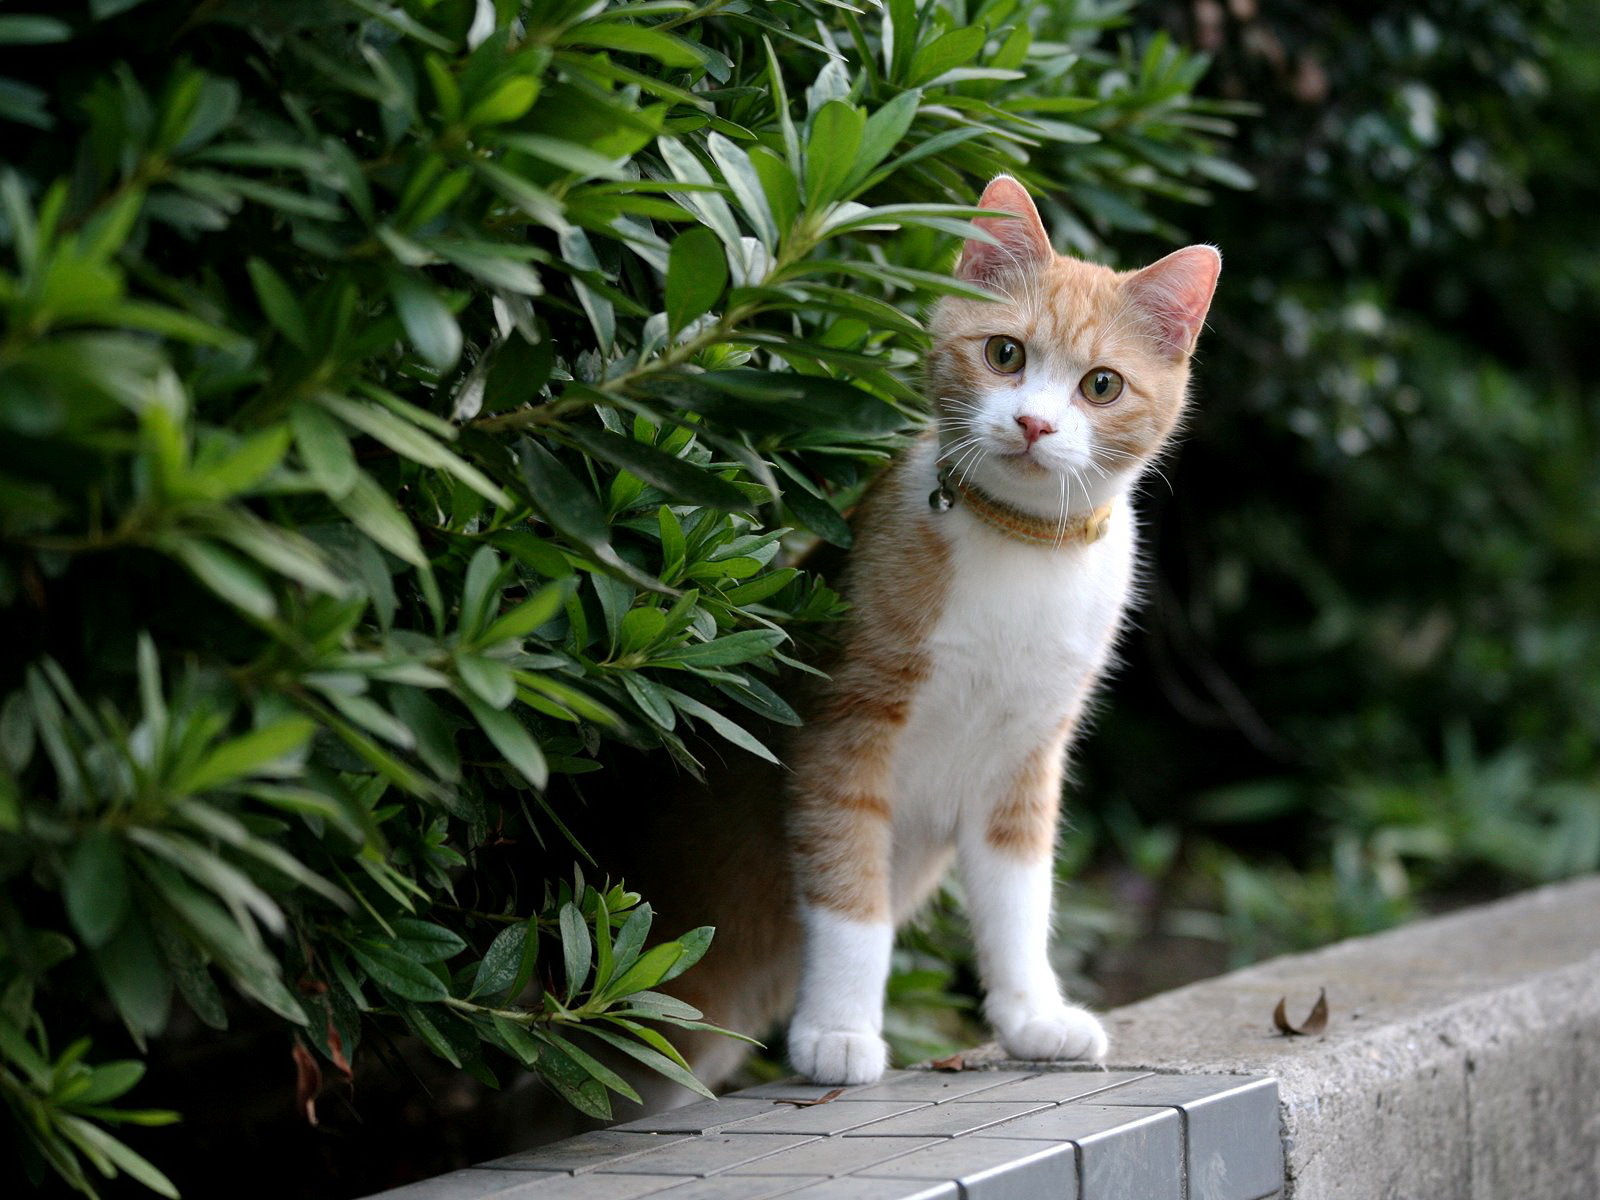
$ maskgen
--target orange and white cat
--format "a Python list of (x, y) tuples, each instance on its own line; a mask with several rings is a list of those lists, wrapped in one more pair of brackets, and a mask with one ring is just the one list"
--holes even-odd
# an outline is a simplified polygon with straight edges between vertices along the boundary
[(996, 301), (946, 297), (932, 314), (928, 383), (940, 421), (880, 482), (864, 505), (845, 589), (854, 606), (842, 654), (790, 753), (792, 880), (803, 939), (798, 1002), (788, 1038), (794, 1068), (819, 1083), (858, 1084), (879, 1078), (885, 1066), (882, 1012), (894, 931), (935, 889), (953, 857), (959, 864), (986, 994), (985, 1012), (1006, 1052), (1021, 1059), (1101, 1059), (1108, 1040), (1095, 1016), (1064, 999), (1048, 958), (1053, 845), (1066, 749), (1113, 650), (1132, 590), (1138, 540), (1132, 490), (1177, 426), (1185, 405), (1190, 362), (1221, 268), (1215, 249), (1191, 245), (1140, 271), (1123, 273), (1055, 254), (1025, 188), (1003, 175), (984, 191), (980, 206), (1013, 215), (976, 221), (996, 242), (968, 241), (955, 274), (998, 295)]

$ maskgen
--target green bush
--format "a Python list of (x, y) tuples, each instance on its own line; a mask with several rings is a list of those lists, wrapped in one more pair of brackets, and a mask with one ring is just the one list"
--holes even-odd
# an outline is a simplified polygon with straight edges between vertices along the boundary
[(771, 683), (796, 623), (833, 619), (841, 606), (823, 581), (785, 565), (785, 538), (849, 542), (841, 512), (920, 416), (918, 308), (958, 286), (944, 274), (983, 180), (1006, 169), (1048, 191), (1055, 226), (1087, 253), (1112, 231), (1163, 231), (1151, 200), (1194, 202), (1238, 173), (1213, 156), (1227, 106), (1190, 97), (1206, 63), (1158, 37), (1107, 42), (1119, 5), (894, 0), (881, 12), (828, 3), (607, 3), (425, 0), (271, 4), (95, 1), (0, 17), (0, 119), (8, 152), (0, 187), (0, 591), (10, 648), (0, 666), (0, 1081), (21, 1163), (35, 1183), (51, 1170), (82, 1192), (121, 1170), (167, 1195), (171, 1183), (107, 1129), (176, 1119), (136, 1107), (141, 1058), (105, 1061), (108, 1042), (140, 1054), (173, 1024), (176, 1000), (213, 1029), (255, 1007), (279, 1019), (311, 1105), (322, 1073), (349, 1078), (374, 1023), (401, 1029), (482, 1082), (529, 1069), (581, 1111), (602, 1117), (632, 1089), (592, 1055), (607, 1046), (692, 1083), (663, 1031), (700, 1016), (653, 990), (703, 953), (709, 929), (649, 948), (650, 906), (618, 883), (492, 879), (490, 912), (464, 902), (497, 867), (486, 845), (565, 835), (550, 779), (602, 769), (619, 747), (656, 751), (691, 771), (717, 739), (769, 756), (748, 726), (796, 719)]
[(1165, 489), (1155, 487), (1158, 587), (1100, 735), (1085, 746), (1085, 781), (1098, 809), (1120, 805), (1186, 846), (1161, 872), (1194, 902), (1227, 909), (1226, 939), (1236, 961), (1378, 928), (1417, 912), (1600, 867), (1600, 379), (1586, 345), (1600, 316), (1600, 257), (1592, 217), (1600, 143), (1588, 114), (1600, 99), (1600, 5), (1454, 0), (1447, 3), (1258, 6), (1184, 32), (1217, 53), (1204, 89), (1259, 102), (1262, 116), (1245, 124), (1235, 155), (1262, 183), (1209, 212), (1204, 231), (1226, 249), (1228, 270), (1202, 351), (1205, 397)]

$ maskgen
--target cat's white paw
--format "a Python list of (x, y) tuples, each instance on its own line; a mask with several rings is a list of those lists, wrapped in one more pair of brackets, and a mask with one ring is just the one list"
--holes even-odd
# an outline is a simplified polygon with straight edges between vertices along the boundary
[(1019, 1014), (1011, 1021), (997, 1022), (996, 1036), (1006, 1053), (1013, 1058), (1028, 1061), (1076, 1060), (1098, 1062), (1106, 1056), (1109, 1046), (1108, 1038), (1099, 1020), (1086, 1010), (1062, 1003), (1041, 1013)]
[(882, 1077), (886, 1064), (887, 1050), (882, 1038), (874, 1034), (856, 1031), (823, 1029), (796, 1025), (791, 1030), (789, 1040), (789, 1058), (796, 1070), (814, 1083), (833, 1085), (858, 1085), (876, 1082)]

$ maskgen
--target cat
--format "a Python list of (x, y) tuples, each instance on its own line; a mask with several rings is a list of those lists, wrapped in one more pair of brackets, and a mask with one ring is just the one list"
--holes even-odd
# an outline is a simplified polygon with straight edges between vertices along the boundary
[(1189, 246), (1140, 271), (1123, 273), (1055, 254), (1027, 190), (1003, 174), (988, 185), (978, 205), (1011, 215), (975, 221), (994, 241), (967, 241), (954, 274), (998, 294), (998, 302), (946, 297), (933, 311), (927, 387), (940, 423), (890, 470), (864, 507), (846, 590), (854, 608), (841, 659), (792, 753), (790, 833), (803, 946), (798, 999), (787, 1042), (792, 1066), (818, 1084), (864, 1084), (883, 1074), (882, 1009), (894, 931), (937, 886), (952, 858), (958, 859), (985, 993), (984, 1011), (1003, 1049), (1014, 1058), (1101, 1060), (1109, 1043), (1097, 1018), (1064, 1000), (1048, 958), (1053, 845), (1066, 749), (1112, 653), (1132, 592), (1137, 539), (1131, 489), (1176, 428), (1186, 403), (1189, 364), (1220, 273), (1220, 254), (1209, 246)]
[[(1102, 1059), (1108, 1040), (1096, 1017), (1063, 999), (1048, 959), (1053, 843), (1066, 749), (1111, 654), (1130, 598), (1137, 544), (1132, 488), (1175, 430), (1185, 405), (1190, 360), (1221, 268), (1216, 249), (1194, 245), (1127, 274), (1055, 254), (1026, 189), (1002, 175), (984, 190), (979, 206), (1011, 215), (974, 222), (992, 240), (965, 243), (954, 273), (997, 299), (943, 298), (932, 311), (927, 383), (939, 422), (878, 480), (861, 505), (843, 589), (853, 606), (822, 685), (800, 707), (808, 719), (782, 755), (791, 769), (783, 785), (751, 757), (732, 760), (709, 787), (681, 788), (611, 861), (678, 927), (717, 926), (708, 956), (667, 988), (718, 1024), (758, 1038), (793, 1007), (787, 1050), (794, 1068), (819, 1084), (865, 1084), (885, 1070), (882, 1012), (894, 930), (936, 889), (952, 857), (959, 858), (990, 1021), (1005, 1052), (1020, 1059)], [(734, 1071), (745, 1047), (719, 1035), (691, 1034), (678, 1040), (698, 1076), (713, 1085)], [(650, 1108), (684, 1101), (686, 1093), (646, 1098)]]

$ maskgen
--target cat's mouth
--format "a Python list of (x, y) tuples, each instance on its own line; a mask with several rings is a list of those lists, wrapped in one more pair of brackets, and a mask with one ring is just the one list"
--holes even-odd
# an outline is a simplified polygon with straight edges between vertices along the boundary
[(1006, 463), (1015, 469), (1027, 474), (1049, 473), (1052, 469), (1036, 456), (1032, 447), (1025, 447), (1019, 450), (1002, 452), (1000, 456)]

